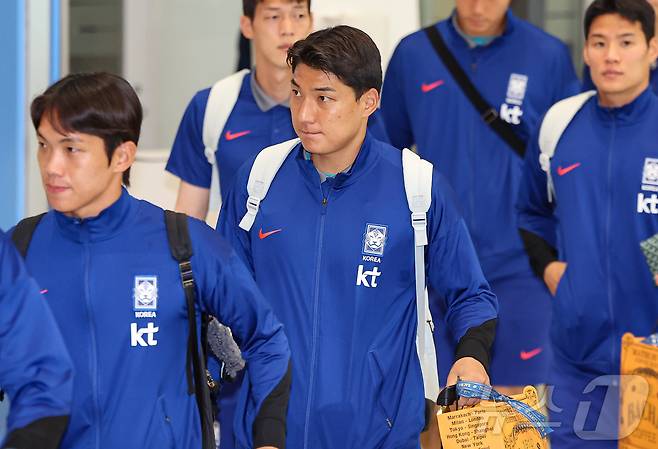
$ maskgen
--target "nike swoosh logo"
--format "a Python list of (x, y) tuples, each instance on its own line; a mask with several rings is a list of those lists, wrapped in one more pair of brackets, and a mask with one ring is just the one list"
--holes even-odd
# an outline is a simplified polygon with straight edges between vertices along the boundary
[(438, 80), (434, 82), (429, 84), (424, 83), (421, 85), (421, 89), (423, 93), (426, 93), (431, 91), (444, 84), (444, 80)]
[(263, 228), (259, 229), (259, 238), (262, 240), (274, 234), (278, 233), (282, 231), (282, 229), (278, 229), (271, 231), (263, 233), (262, 229)]
[(582, 164), (580, 163), (575, 163), (571, 165), (564, 168), (560, 166), (558, 166), (557, 170), (558, 176), (562, 176), (572, 171), (577, 168)]
[(225, 136), (226, 140), (231, 141), (237, 139), (246, 135), (250, 134), (252, 132), (249, 130), (245, 131), (243, 131), (235, 133), (231, 133), (230, 131), (226, 131)]
[(521, 351), (520, 356), (521, 360), (526, 361), (531, 359), (539, 355), (543, 350), (541, 347), (528, 351)]

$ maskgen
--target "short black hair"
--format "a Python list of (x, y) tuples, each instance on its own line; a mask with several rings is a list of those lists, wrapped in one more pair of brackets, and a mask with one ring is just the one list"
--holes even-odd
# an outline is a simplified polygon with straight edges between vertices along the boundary
[[(143, 114), (140, 100), (132, 87), (124, 78), (108, 73), (101, 72), (97, 73), (81, 73), (68, 75), (50, 86), (45, 92), (34, 99), (31, 105), (31, 118), (36, 131), (45, 115), (54, 128), (62, 133), (75, 132), (93, 135), (103, 139), (109, 163), (117, 147), (125, 142), (131, 141), (137, 144), (139, 139)], [(130, 167), (122, 175), (122, 183), (129, 187)]]
[(314, 32), (306, 38), (295, 43), (288, 51), (287, 60), (292, 69), (293, 73), (299, 64), (334, 75), (353, 90), (357, 99), (372, 87), (381, 93), (382, 79), (381, 55), (377, 47), (369, 35), (358, 29), (346, 25), (342, 25)]
[(600, 16), (610, 14), (617, 14), (632, 23), (639, 22), (648, 43), (655, 36), (655, 12), (653, 7), (645, 0), (595, 0), (586, 10), (584, 21), (584, 28), (585, 38), (588, 38), (591, 26), (594, 20)]
[[(264, 0), (243, 0), (243, 15), (253, 19), (255, 14), (256, 5)], [(306, 0), (306, 2), (308, 7), (308, 11), (310, 12), (311, 0)], [(291, 2), (294, 1), (297, 3), (303, 3), (305, 0), (290, 0)]]

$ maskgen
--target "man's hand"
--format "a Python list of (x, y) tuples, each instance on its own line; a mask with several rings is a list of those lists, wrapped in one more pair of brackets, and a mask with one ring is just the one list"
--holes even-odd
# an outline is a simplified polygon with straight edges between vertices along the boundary
[(555, 296), (559, 283), (563, 276), (567, 266), (566, 262), (555, 261), (548, 264), (545, 269), (543, 277), (544, 281), (550, 292), (554, 296)]
[[(490, 380), (483, 365), (477, 360), (471, 357), (465, 357), (456, 361), (449, 372), (447, 379), (447, 384), (448, 386), (456, 384), (458, 380), (476, 382), (481, 383), (486, 385), (490, 385)], [(472, 398), (464, 398), (459, 400), (459, 406), (472, 406), (478, 404), (480, 399)]]

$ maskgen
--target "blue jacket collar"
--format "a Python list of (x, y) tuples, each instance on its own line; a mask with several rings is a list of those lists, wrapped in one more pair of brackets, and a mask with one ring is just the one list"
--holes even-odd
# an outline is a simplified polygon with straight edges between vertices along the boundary
[(124, 187), (119, 199), (106, 209), (102, 211), (97, 216), (83, 219), (68, 216), (56, 211), (53, 211), (57, 223), (60, 230), (64, 236), (77, 242), (92, 242), (105, 240), (110, 238), (120, 232), (123, 228), (129, 224), (132, 212), (136, 205), (136, 200), (132, 198)]
[[(355, 160), (350, 169), (345, 172), (337, 174), (334, 178), (326, 180), (331, 183), (333, 188), (338, 189), (346, 187), (352, 184), (361, 176), (369, 171), (374, 165), (378, 157), (378, 153), (372, 150), (374, 140), (367, 131), (363, 142)], [(300, 143), (296, 158), (298, 163), (302, 164), (306, 179), (316, 188), (319, 184), (319, 175), (311, 160), (304, 159), (304, 149)]]
[(631, 102), (621, 107), (613, 108), (603, 107), (599, 105), (598, 100), (594, 103), (597, 116), (604, 122), (608, 123), (613, 122), (623, 125), (630, 125), (641, 121), (646, 115), (647, 111), (656, 100), (655, 95), (650, 86)]

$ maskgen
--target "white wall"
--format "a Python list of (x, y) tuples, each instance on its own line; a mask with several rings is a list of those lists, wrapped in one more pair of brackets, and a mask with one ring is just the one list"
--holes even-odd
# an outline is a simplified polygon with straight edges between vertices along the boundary
[(420, 28), (420, 14), (418, 1), (380, 0), (312, 0), (312, 8), (315, 18), (315, 28), (319, 29), (334, 25), (345, 24), (357, 27), (370, 35), (378, 46), (382, 55), (382, 63), (385, 68), (399, 40), (406, 35)]
[(241, 2), (236, 0), (124, 0), (123, 74), (136, 89), (144, 106), (145, 113), (140, 144), (141, 149), (170, 147), (185, 107), (195, 92), (232, 72), (237, 62), (238, 22), (241, 12)]

